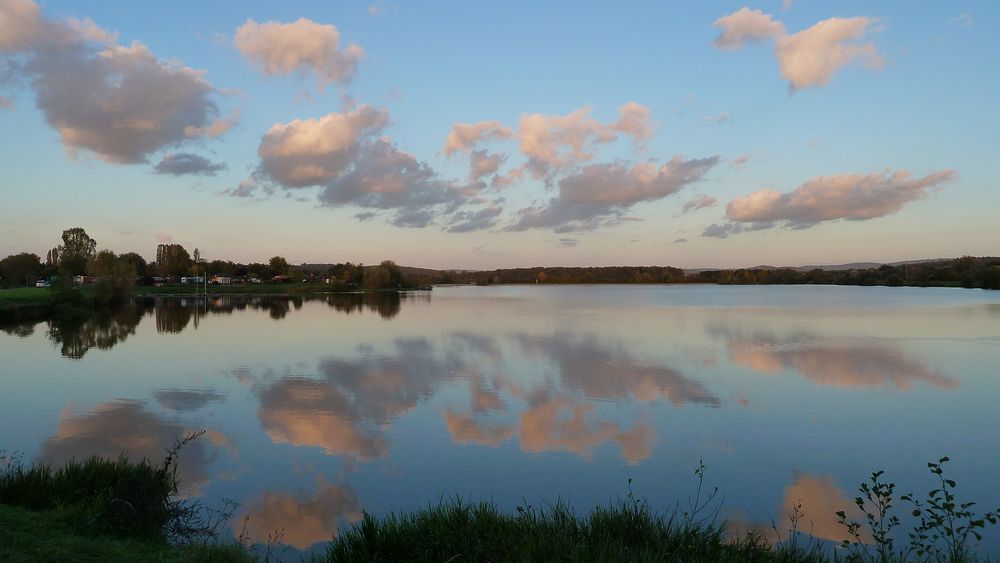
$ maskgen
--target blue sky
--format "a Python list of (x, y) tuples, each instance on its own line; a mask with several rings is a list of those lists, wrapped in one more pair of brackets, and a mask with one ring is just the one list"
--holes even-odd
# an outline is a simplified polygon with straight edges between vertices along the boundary
[[(44, 255), (66, 227), (83, 226), (104, 247), (152, 256), (159, 241), (179, 242), (207, 257), (250, 261), (281, 254), (294, 263), (393, 260), (408, 265), (454, 268), (554, 265), (662, 264), (686, 267), (780, 265), (998, 254), (1000, 198), (994, 180), (1000, 93), (995, 25), (1000, 8), (989, 2), (875, 4), (858, 2), (656, 3), (333, 3), (145, 4), (0, 0), (0, 60), (11, 69), (0, 83), (1, 255), (27, 250)], [(448, 136), (457, 124), (483, 124), (478, 135), (445, 151)], [(501, 166), (470, 178), (473, 150)], [(172, 161), (188, 174), (157, 174)], [(66, 68), (90, 69), (72, 81)]]

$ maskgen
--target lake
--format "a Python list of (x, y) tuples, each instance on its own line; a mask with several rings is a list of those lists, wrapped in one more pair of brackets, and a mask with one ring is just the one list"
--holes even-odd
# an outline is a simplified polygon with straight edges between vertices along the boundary
[[(118, 312), (97, 314), (83, 323), (6, 326), (0, 334), (0, 448), (29, 462), (121, 453), (160, 460), (178, 436), (203, 428), (207, 434), (181, 452), (182, 493), (212, 506), (224, 497), (242, 503), (232, 525), (260, 541), (279, 528), (290, 551), (315, 549), (366, 511), (375, 515), (419, 508), (449, 497), (492, 500), (506, 510), (563, 501), (583, 512), (595, 505), (623, 499), (630, 488), (658, 510), (685, 509), (699, 487), (694, 471), (703, 459), (705, 488), (719, 487), (723, 517), (735, 531), (757, 525), (790, 533), (789, 513), (801, 504), (798, 528), (830, 540), (844, 537), (833, 513), (851, 506), (858, 484), (879, 468), (901, 493), (934, 489), (926, 463), (950, 455), (946, 473), (957, 481), (960, 499), (976, 500), (984, 510), (1000, 506), (996, 477), (1000, 451), (1000, 292), (958, 289), (811, 286), (683, 286), (532, 286), (444, 287), (413, 294), (334, 295), (303, 299), (222, 297), (145, 299)], [(983, 550), (1000, 553), (1000, 533), (986, 536)]]

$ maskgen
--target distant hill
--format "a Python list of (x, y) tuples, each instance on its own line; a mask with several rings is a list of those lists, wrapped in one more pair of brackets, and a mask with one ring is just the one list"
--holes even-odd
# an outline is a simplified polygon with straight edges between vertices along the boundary
[[(825, 271), (840, 271), (853, 270), (876, 269), (884, 265), (895, 266), (899, 266), (945, 262), (951, 260), (946, 258), (934, 258), (932, 259), (923, 259), (885, 263), (875, 262), (862, 262), (838, 264), (829, 264), (794, 266), (783, 266), (761, 265), (740, 269), (753, 270), (775, 270), (788, 269), (800, 272), (806, 272), (818, 269)], [(693, 268), (691, 269), (684, 269), (685, 273), (694, 274), (711, 271), (734, 268)]]
[[(1000, 288), (1000, 257), (966, 257), (951, 259), (923, 259), (886, 263), (870, 262), (782, 267), (764, 265), (748, 268), (681, 269), (667, 266), (566, 267), (556, 266), (486, 270), (441, 270), (408, 266), (398, 266), (411, 283), (419, 285), (448, 284), (591, 284), (672, 283), (761, 284), (830, 284), (853, 285), (895, 285)], [(297, 267), (311, 276), (324, 277), (336, 264), (303, 264)], [(366, 271), (378, 265), (363, 265)]]

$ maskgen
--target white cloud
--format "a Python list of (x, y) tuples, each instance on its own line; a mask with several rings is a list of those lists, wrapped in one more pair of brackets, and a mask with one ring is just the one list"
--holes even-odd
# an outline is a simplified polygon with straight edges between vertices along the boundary
[(974, 20), (971, 14), (966, 12), (951, 18), (950, 17), (949, 21), (958, 25), (965, 27), (972, 27), (974, 24)]
[(218, 92), (204, 77), (204, 72), (185, 67), (179, 62), (159, 59), (140, 41), (127, 46), (115, 45), (116, 35), (100, 28), (90, 20), (51, 20), (44, 17), (35, 3), (29, 0), (0, 0), (0, 54), (18, 58), (20, 63), (14, 67), (16, 76), (26, 79), (35, 95), (37, 105), (50, 125), (57, 131), (66, 150), (72, 154), (79, 150), (91, 151), (103, 160), (116, 163), (144, 163), (150, 154), (162, 148), (180, 144), (191, 138), (213, 136), (225, 130), (218, 123), (219, 109), (212, 97)]
[(731, 114), (727, 112), (724, 112), (719, 114), (711, 116), (706, 117), (705, 120), (711, 123), (718, 125), (732, 124), (734, 122)]
[(304, 75), (311, 71), (316, 76), (318, 87), (322, 89), (331, 83), (348, 83), (356, 72), (358, 64), (365, 54), (361, 47), (353, 44), (344, 49), (339, 49), (340, 33), (334, 25), (318, 23), (305, 18), (301, 18), (291, 23), (268, 22), (258, 23), (251, 19), (237, 29), (234, 39), (234, 45), (247, 59), (269, 75), (297, 74)]
[(727, 50), (738, 50), (747, 44), (773, 39), (775, 43), (774, 53), (780, 67), (782, 77), (787, 80), (792, 90), (826, 85), (841, 68), (856, 63), (875, 71), (884, 66), (884, 59), (874, 44), (862, 41), (875, 30), (877, 20), (871, 17), (831, 18), (821, 21), (806, 29), (790, 35), (782, 23), (773, 19), (771, 15), (745, 7), (733, 13), (718, 19), (713, 23), (723, 31), (715, 41), (716, 47)]
[(726, 207), (726, 218), (733, 223), (710, 226), (703, 234), (707, 236), (723, 237), (740, 232), (780, 226), (807, 228), (821, 222), (839, 220), (867, 220), (895, 213), (909, 203), (923, 198), (928, 191), (956, 178), (958, 173), (953, 170), (941, 170), (920, 178), (913, 178), (909, 171), (901, 171), (870, 174), (847, 174), (817, 177), (786, 193), (770, 190), (761, 190), (733, 200)]

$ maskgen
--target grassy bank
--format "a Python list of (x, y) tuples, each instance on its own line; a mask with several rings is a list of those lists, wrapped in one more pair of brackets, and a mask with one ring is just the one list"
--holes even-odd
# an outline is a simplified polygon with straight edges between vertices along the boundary
[(176, 459), (181, 446), (200, 435), (196, 433), (179, 442), (159, 466), (148, 461), (111, 460), (94, 457), (83, 461), (72, 461), (58, 468), (47, 465), (23, 466), (16, 460), (0, 455), (0, 561), (251, 561), (252, 557), (243, 544), (216, 542), (216, 534), (224, 520), (208, 518), (198, 505), (177, 499)]
[(516, 514), (503, 513), (490, 503), (469, 504), (458, 501), (445, 502), (416, 512), (377, 519), (366, 514), (363, 520), (334, 540), (324, 555), (314, 557), (314, 561), (342, 562), (407, 561), (433, 562), (450, 561), (625, 561), (744, 562), (748, 561), (801, 562), (827, 561), (817, 548), (797, 548), (791, 545), (770, 545), (761, 534), (753, 534), (735, 539), (726, 539), (720, 526), (656, 514), (644, 504), (628, 500), (616, 506), (597, 508), (583, 518), (561, 504), (543, 510), (519, 508)]
[(27, 305), (30, 306), (45, 305), (50, 304), (52, 299), (51, 290), (44, 288), (14, 288), (0, 290), (0, 308), (6, 307), (23, 306)]
[[(959, 563), (985, 562), (974, 551), (982, 530), (1000, 522), (1000, 509), (979, 514), (955, 496), (956, 482), (943, 476), (947, 457), (927, 465), (937, 485), (923, 500), (908, 494), (895, 497), (895, 484), (884, 481), (881, 470), (860, 486), (855, 503), (864, 517), (855, 522), (842, 511), (837, 514), (846, 534), (854, 538), (833, 549), (829, 542), (821, 542), (794, 528), (776, 543), (759, 530), (731, 537), (717, 518), (721, 505), (714, 492), (703, 496), (704, 465), (699, 468), (697, 493), (687, 510), (659, 513), (631, 493), (616, 504), (601, 506), (582, 516), (561, 503), (541, 508), (519, 507), (511, 514), (488, 502), (444, 501), (421, 510), (378, 517), (368, 514), (335, 537), (323, 552), (311, 555), (313, 562), (599, 561), (756, 562), (869, 562), (932, 561)], [(94, 458), (56, 468), (44, 465), (25, 468), (0, 457), (0, 561), (255, 561), (262, 555), (258, 548), (248, 546), (242, 535), (238, 542), (219, 541), (232, 510), (213, 520), (191, 503), (177, 500), (176, 462), (178, 449), (197, 434), (180, 441), (161, 464)], [(893, 544), (892, 529), (902, 524), (891, 509), (897, 500), (911, 504), (916, 523), (907, 546)], [(270, 548), (261, 557), (269, 560)]]
[(0, 561), (12, 563), (48, 561), (59, 562), (103, 562), (107, 561), (142, 562), (158, 561), (167, 563), (172, 562), (202, 561), (207, 562), (239, 562), (252, 560), (242, 547), (234, 545), (206, 545), (198, 544), (175, 546), (162, 542), (100, 534), (81, 529), (80, 516), (75, 510), (58, 509), (35, 511), (22, 507), (0, 504)]

